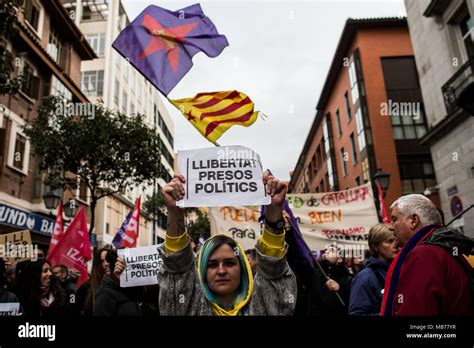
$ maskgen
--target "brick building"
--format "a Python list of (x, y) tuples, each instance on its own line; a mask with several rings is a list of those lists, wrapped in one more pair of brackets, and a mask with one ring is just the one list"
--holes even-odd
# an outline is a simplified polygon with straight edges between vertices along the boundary
[[(390, 182), (385, 199), (389, 205), (400, 195), (410, 193), (423, 193), (427, 188), (436, 186), (436, 182), (429, 148), (418, 144), (419, 139), (425, 135), (427, 128), (419, 83), (406, 18), (379, 18), (373, 19), (347, 19), (318, 102), (314, 120), (292, 175), (289, 187), (291, 193), (338, 191), (372, 181), (375, 173), (380, 169), (391, 174)], [(432, 195), (433, 202), (440, 204), (437, 195)]]

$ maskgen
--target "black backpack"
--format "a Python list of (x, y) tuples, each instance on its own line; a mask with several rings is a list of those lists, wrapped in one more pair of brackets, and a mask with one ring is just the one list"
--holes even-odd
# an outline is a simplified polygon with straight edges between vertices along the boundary
[(471, 300), (470, 308), (472, 313), (474, 313), (474, 268), (470, 265), (465, 256), (474, 255), (474, 239), (473, 239), (462, 234), (455, 230), (445, 227), (443, 227), (433, 232), (423, 243), (426, 244), (436, 245), (445, 249), (458, 263), (466, 273), (468, 275), (470, 288)]

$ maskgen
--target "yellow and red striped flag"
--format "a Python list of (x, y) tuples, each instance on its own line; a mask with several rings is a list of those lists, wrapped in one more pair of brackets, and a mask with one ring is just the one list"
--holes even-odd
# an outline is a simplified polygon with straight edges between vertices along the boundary
[(193, 98), (188, 98), (170, 101), (190, 122), (203, 136), (214, 144), (224, 132), (234, 125), (240, 125), (248, 127), (256, 121), (258, 114), (254, 109), (254, 104), (246, 94), (234, 90), (232, 91), (219, 92), (199, 93)]

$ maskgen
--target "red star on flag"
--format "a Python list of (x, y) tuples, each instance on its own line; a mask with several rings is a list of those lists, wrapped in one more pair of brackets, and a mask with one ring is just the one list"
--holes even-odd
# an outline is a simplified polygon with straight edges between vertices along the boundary
[(144, 26), (152, 36), (151, 40), (146, 48), (144, 49), (139, 58), (142, 59), (155, 52), (165, 49), (167, 53), (168, 60), (174, 72), (177, 71), (179, 63), (179, 45), (175, 44), (178, 42), (182, 42), (184, 37), (195, 27), (196, 23), (192, 23), (180, 26), (165, 28), (152, 17), (145, 13), (143, 24)]

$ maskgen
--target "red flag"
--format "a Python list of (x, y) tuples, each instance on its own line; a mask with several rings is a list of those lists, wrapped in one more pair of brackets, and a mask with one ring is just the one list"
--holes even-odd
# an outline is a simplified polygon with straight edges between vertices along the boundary
[(63, 235), (64, 233), (63, 227), (62, 206), (62, 202), (63, 201), (59, 200), (59, 203), (57, 215), (54, 226), (54, 228), (50, 243), (49, 250), (48, 254), (52, 254), (51, 253)]
[(82, 274), (78, 280), (77, 285), (80, 286), (84, 281), (88, 279), (88, 275), (86, 263), (92, 258), (91, 250), (86, 218), (84, 207), (81, 208), (68, 227), (62, 239), (61, 238), (47, 258), (49, 260), (53, 267), (58, 264), (63, 264), (69, 268), (75, 268)]
[(139, 233), (139, 221), (140, 213), (141, 195), (137, 201), (133, 211), (132, 215), (128, 224), (122, 237), (122, 241), (121, 246), (124, 247), (136, 247), (138, 237)]
[(376, 183), (378, 191), (380, 206), (382, 217), (383, 223), (391, 223), (390, 215), (388, 213), (387, 208), (384, 201), (382, 187), (381, 189), (380, 183), (378, 180)]

